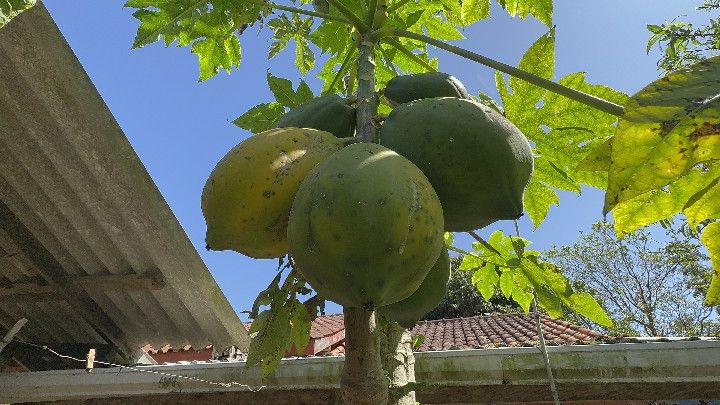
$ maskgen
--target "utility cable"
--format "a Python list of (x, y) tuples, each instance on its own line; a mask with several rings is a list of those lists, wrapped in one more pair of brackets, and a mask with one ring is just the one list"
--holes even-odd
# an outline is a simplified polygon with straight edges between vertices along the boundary
[[(205, 383), (215, 386), (219, 386), (227, 388), (237, 386), (245, 388), (252, 392), (258, 392), (267, 386), (262, 385), (258, 388), (254, 388), (248, 385), (233, 381), (228, 383), (208, 380), (200, 378), (169, 373), (132, 366), (127, 366), (114, 363), (95, 360), (94, 363), (124, 369), (151, 374), (161, 375), (161, 376)], [(81, 359), (71, 356), (62, 354), (45, 345), (40, 345), (22, 341), (18, 339), (13, 339), (17, 343), (45, 350), (58, 357), (75, 361), (82, 363), (86, 363), (87, 359)]]

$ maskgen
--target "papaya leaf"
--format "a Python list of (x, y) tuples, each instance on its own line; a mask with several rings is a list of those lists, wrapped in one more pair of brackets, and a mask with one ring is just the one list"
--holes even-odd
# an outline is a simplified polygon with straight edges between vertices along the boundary
[(711, 283), (705, 298), (706, 305), (720, 305), (720, 222), (713, 222), (705, 227), (701, 236), (702, 243), (708, 248), (714, 270)]
[(515, 286), (512, 275), (512, 271), (503, 271), (500, 277), (499, 284), (500, 290), (506, 298), (511, 299)]
[(613, 137), (610, 137), (604, 142), (593, 149), (575, 168), (579, 171), (602, 171), (606, 172), (609, 171), (612, 147)]
[(495, 265), (487, 264), (474, 273), (471, 280), (482, 296), (487, 302), (493, 297), (500, 278), (497, 273)]
[[(534, 145), (535, 171), (523, 198), (525, 207), (536, 228), (544, 221), (552, 205), (559, 204), (559, 197), (555, 190), (565, 190), (580, 193), (582, 184), (598, 187), (606, 186), (606, 174), (595, 172), (578, 172), (577, 167), (585, 157), (612, 135), (615, 129), (613, 125), (617, 119), (613, 116), (517, 79), (511, 77), (508, 84), (500, 73), (496, 73), (496, 82), (503, 105), (505, 116), (517, 126)], [(554, 29), (535, 42), (522, 58), (519, 67), (541, 77), (552, 79), (554, 70)], [(564, 85), (621, 104), (626, 102), (627, 96), (606, 86), (593, 85), (586, 82), (584, 73), (580, 72), (566, 76), (558, 81)]]
[(587, 292), (576, 292), (571, 295), (570, 300), (572, 302), (571, 306), (575, 312), (587, 318), (596, 323), (606, 327), (613, 327), (613, 321), (599, 303)]
[(264, 103), (255, 106), (233, 121), (234, 124), (239, 127), (254, 133), (259, 133), (271, 129), (275, 122), (277, 122), (285, 113), (285, 109), (280, 103), (274, 102), (269, 103)]
[(530, 15), (532, 15), (548, 27), (552, 27), (553, 5), (553, 0), (498, 0), (498, 2), (512, 17), (517, 16), (523, 19)]
[[(270, 365), (279, 364), (279, 360), (292, 342), (290, 318), (290, 313), (287, 307), (281, 305), (274, 309), (261, 312), (251, 326), (250, 331), (252, 338), (246, 363), (246, 367), (251, 367), (263, 363)], [(266, 377), (270, 368), (266, 367), (261, 369)]]
[(297, 353), (301, 355), (304, 351), (310, 340), (310, 332), (312, 320), (310, 315), (306, 307), (299, 300), (295, 299), (292, 305), (292, 313), (290, 321), (291, 321), (293, 342), (297, 351)]
[(124, 6), (138, 9), (132, 14), (139, 22), (132, 48), (139, 48), (162, 39), (166, 47), (176, 42), (178, 46), (190, 46), (191, 52), (198, 56), (200, 75), (200, 81), (204, 81), (215, 75), (222, 69), (228, 72), (239, 66), (241, 59), (241, 48), (239, 37), (246, 28), (260, 20), (269, 10), (265, 5), (247, 2), (230, 2), (222, 0), (128, 0)]
[(690, 225), (696, 228), (704, 221), (710, 219), (716, 219), (720, 218), (720, 186), (720, 174), (704, 188), (691, 197), (683, 211)]
[(691, 225), (696, 226), (703, 220), (708, 218), (699, 219), (707, 212), (713, 213), (714, 205), (707, 205), (705, 201), (713, 201), (697, 199), (698, 205), (693, 204), (687, 207), (688, 201), (708, 186), (720, 176), (720, 167), (714, 167), (709, 170), (699, 168), (691, 170), (688, 174), (676, 180), (663, 189), (652, 190), (630, 200), (619, 203), (613, 210), (614, 227), (619, 237), (646, 226), (674, 216), (684, 210)]
[(463, 25), (469, 25), (479, 21), (490, 17), (490, 7), (491, 3), (490, 0), (462, 0), (461, 5), (461, 20)]
[(0, 0), (0, 29), (5, 25), (12, 19), (18, 15), (22, 12), (32, 7), (36, 4), (36, 0)]
[(619, 203), (626, 201), (643, 193), (667, 185), (689, 171), (697, 162), (711, 159), (719, 153), (718, 145), (720, 121), (716, 96), (720, 93), (720, 57), (715, 57), (675, 72), (650, 84), (634, 96), (626, 105), (625, 114), (620, 121), (613, 142), (608, 189), (605, 197), (604, 212), (609, 212)]
[(454, 234), (450, 232), (446, 232), (444, 233), (444, 237), (445, 245), (448, 246), (452, 246), (454, 242)]

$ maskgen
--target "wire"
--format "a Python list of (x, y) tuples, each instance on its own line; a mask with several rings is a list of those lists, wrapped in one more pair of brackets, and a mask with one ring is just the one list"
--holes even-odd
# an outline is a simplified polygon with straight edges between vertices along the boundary
[[(103, 361), (95, 360), (94, 363), (123, 369), (127, 369), (140, 372), (174, 378), (200, 382), (209, 384), (210, 385), (219, 386), (227, 388), (235, 386), (239, 386), (247, 389), (252, 392), (258, 392), (267, 386), (264, 385), (256, 388), (234, 381), (227, 383), (214, 381), (188, 376), (174, 374), (131, 366), (127, 366)], [(42, 349), (47, 351), (58, 357), (75, 361), (85, 363), (87, 359), (81, 359), (71, 356), (62, 354), (52, 349), (45, 345), (40, 345), (27, 342), (18, 339), (14, 339), (15, 342), (25, 345)]]
[[(554, 377), (550, 363), (541, 322), (540, 319), (540, 314), (537, 307), (537, 300), (534, 295), (532, 302), (532, 308), (535, 319), (539, 342), (539, 348), (543, 356), (543, 361), (545, 366), (548, 379), (550, 383), (550, 389), (553, 397), (554, 405), (560, 405), (559, 397)], [(521, 238), (517, 219), (514, 221), (516, 236)]]

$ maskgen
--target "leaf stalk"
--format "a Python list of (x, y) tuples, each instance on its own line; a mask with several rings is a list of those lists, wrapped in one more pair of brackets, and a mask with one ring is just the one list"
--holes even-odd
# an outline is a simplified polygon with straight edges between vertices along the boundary
[(304, 15), (322, 18), (327, 20), (331, 20), (340, 22), (345, 23), (350, 25), (351, 23), (349, 20), (341, 16), (336, 16), (324, 13), (287, 6), (282, 5), (271, 2), (259, 0), (249, 0), (249, 2), (254, 3), (260, 5), (266, 5), (270, 8), (299, 14)]
[(331, 5), (338, 9), (339, 12), (353, 25), (360, 31), (363, 32), (367, 30), (368, 28), (364, 21), (358, 17), (339, 0), (327, 0)]
[(595, 96), (570, 88), (557, 83), (484, 56), (456, 46), (451, 45), (424, 35), (411, 32), (397, 28), (385, 28), (374, 31), (372, 35), (381, 38), (385, 36), (395, 36), (408, 38), (418, 40), (444, 50), (518, 78), (557, 94), (564, 96), (580, 103), (615, 116), (620, 116), (624, 115), (624, 108), (619, 105)]

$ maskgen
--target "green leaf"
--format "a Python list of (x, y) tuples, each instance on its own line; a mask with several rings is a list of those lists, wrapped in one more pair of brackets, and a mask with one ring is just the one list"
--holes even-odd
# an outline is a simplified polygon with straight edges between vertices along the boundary
[(486, 301), (490, 300), (494, 294), (500, 278), (497, 273), (495, 265), (487, 264), (475, 272), (472, 277), (472, 282), (476, 287)]
[(610, 163), (613, 139), (611, 136), (604, 142), (595, 148), (577, 165), (576, 169), (579, 171), (608, 171), (610, 167)]
[(312, 320), (307, 308), (301, 302), (296, 299), (293, 303), (291, 321), (293, 342), (298, 353), (301, 355), (310, 341), (310, 332)]
[[(614, 226), (617, 233), (621, 236), (646, 226), (671, 217), (684, 209), (690, 199), (699, 192), (707, 187), (720, 176), (720, 167), (714, 167), (710, 170), (696, 169), (672, 183), (664, 189), (653, 190), (630, 200), (619, 203), (613, 210)], [(686, 215), (694, 227), (699, 223), (698, 218), (703, 216), (707, 209), (703, 200), (698, 206), (686, 208)]]
[(515, 286), (512, 275), (512, 271), (503, 271), (500, 277), (499, 284), (500, 289), (503, 295), (508, 299), (512, 298), (512, 294), (514, 290)]
[[(290, 313), (286, 306), (280, 306), (271, 310), (263, 311), (251, 326), (251, 334), (255, 333), (252, 337), (246, 364), (246, 368), (263, 363), (261, 370), (265, 376), (278, 364), (284, 353), (288, 348), (292, 341), (290, 319)], [(256, 327), (255, 328), (255, 324), (260, 324)]]
[(298, 105), (308, 101), (314, 98), (314, 95), (308, 84), (302, 79), (296, 92), (297, 99)]
[(255, 106), (233, 121), (234, 124), (239, 127), (250, 131), (254, 133), (259, 133), (271, 129), (275, 122), (281, 118), (285, 113), (285, 109), (280, 103), (274, 102), (269, 103), (265, 103)]
[(715, 57), (678, 71), (656, 81), (637, 93), (626, 106), (625, 114), (620, 121), (613, 143), (608, 188), (605, 198), (604, 212), (610, 211), (619, 203), (630, 199), (643, 193), (666, 185), (689, 171), (697, 162), (709, 159), (718, 154), (718, 127), (720, 123), (717, 100), (712, 99), (720, 93), (720, 57)]
[[(580, 193), (582, 184), (603, 188), (607, 182), (605, 172), (578, 172), (577, 167), (585, 157), (612, 135), (617, 117), (605, 113), (515, 78), (510, 78), (509, 86), (498, 72), (496, 76), (496, 84), (502, 100), (505, 114), (528, 138), (534, 144), (535, 170), (523, 199), (525, 207), (536, 228), (545, 220), (551, 205), (560, 203), (556, 190), (566, 190)], [(554, 70), (554, 29), (535, 42), (522, 58), (519, 68), (548, 79), (552, 79)], [(585, 73), (574, 73), (559, 80), (559, 84), (621, 104), (627, 101), (627, 96), (606, 86), (594, 85), (585, 82)]]
[(551, 290), (546, 286), (540, 286), (534, 290), (537, 298), (538, 305), (547, 312), (548, 315), (553, 318), (560, 318), (563, 314), (561, 302), (558, 296)]
[(498, 0), (498, 3), (512, 16), (517, 16), (523, 19), (530, 15), (532, 15), (547, 26), (552, 28), (553, 0)]
[(596, 323), (606, 327), (613, 327), (613, 322), (602, 307), (589, 293), (583, 292), (572, 293), (570, 298), (571, 304), (574, 311)]
[(451, 232), (446, 232), (444, 233), (444, 237), (445, 245), (448, 246), (452, 246), (454, 242), (454, 234)]
[(697, 228), (704, 221), (710, 219), (716, 219), (720, 218), (720, 174), (704, 188), (691, 197), (687, 202), (683, 211), (689, 223), (692, 227)]
[(233, 34), (231, 36), (224, 38), (209, 37), (194, 43), (191, 48), (191, 52), (197, 55), (199, 63), (200, 73), (200, 81), (204, 81), (216, 75), (221, 68), (225, 70), (229, 73), (233, 67), (238, 67), (240, 63), (241, 57), (239, 40)]
[(705, 227), (702, 234), (701, 239), (709, 252), (714, 270), (711, 283), (706, 296), (705, 301), (706, 305), (712, 306), (715, 305), (720, 305), (720, 222), (713, 222)]
[(22, 12), (32, 7), (36, 4), (36, 0), (0, 0), (0, 29), (5, 25), (12, 19), (18, 15)]
[(490, 0), (461, 0), (461, 20), (464, 25), (470, 25), (479, 21), (490, 17)]
[(277, 102), (287, 107), (292, 108), (297, 106), (302, 103), (293, 88), (292, 83), (290, 80), (275, 76), (268, 72), (267, 77), (267, 83)]
[(482, 267), (486, 265), (487, 261), (474, 256), (468, 255), (464, 255), (458, 270), (465, 271), (471, 271)]
[(523, 198), (524, 205), (536, 229), (542, 224), (548, 213), (551, 205), (559, 205), (559, 197), (557, 193), (547, 186), (535, 181), (531, 181), (525, 191)]

